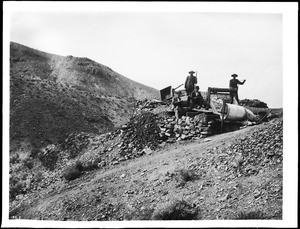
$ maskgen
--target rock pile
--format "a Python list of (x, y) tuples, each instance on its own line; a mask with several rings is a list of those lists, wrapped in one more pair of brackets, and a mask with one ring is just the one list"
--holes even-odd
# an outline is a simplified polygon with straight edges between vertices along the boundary
[(215, 158), (212, 158), (211, 166), (214, 166), (219, 169), (227, 171), (231, 171), (232, 175), (235, 177), (256, 175), (265, 167), (275, 166), (276, 167), (282, 163), (283, 155), (283, 131), (282, 126), (283, 122), (281, 117), (280, 119), (276, 119), (264, 124), (268, 126), (262, 131), (259, 129), (255, 130), (252, 134), (244, 138), (238, 139), (236, 143), (229, 146), (220, 151)]
[(59, 156), (59, 150), (58, 152), (57, 147), (54, 143), (53, 145), (49, 145), (41, 150), (39, 152), (37, 156), (38, 158), (41, 162), (44, 167), (50, 170), (52, 170), (54, 169)]
[(271, 165), (277, 165), (282, 163), (283, 145), (283, 123), (282, 119), (276, 120), (275, 119), (266, 124), (264, 124), (269, 126), (263, 131), (256, 130), (251, 136), (242, 139), (236, 144), (231, 147), (234, 152), (240, 152), (243, 161), (237, 172), (247, 176), (249, 176), (253, 174), (257, 174), (259, 172), (259, 168), (264, 166), (268, 164)]
[(156, 149), (160, 143), (173, 143), (178, 141), (201, 138), (203, 138), (220, 132), (220, 123), (213, 119), (208, 118), (207, 114), (198, 114), (193, 117), (185, 116), (177, 117), (172, 114), (172, 110), (168, 104), (156, 101), (147, 101), (137, 103), (137, 109), (134, 115), (127, 124), (124, 125), (119, 129), (114, 132), (107, 134), (106, 139), (111, 140), (117, 137), (120, 139), (118, 143), (113, 146), (113, 148), (117, 147), (120, 153), (121, 161), (137, 157)]
[(131, 118), (131, 119), (127, 124), (122, 126), (120, 137), (121, 141), (118, 145), (121, 152), (120, 155), (127, 159), (136, 157), (144, 153), (141, 151), (145, 148), (148, 148), (152, 150), (156, 149), (158, 145), (158, 139), (160, 130), (157, 124), (157, 115), (150, 112), (142, 112), (142, 113)]
[(217, 121), (211, 120), (208, 119), (206, 114), (200, 114), (193, 117), (184, 116), (177, 118), (165, 112), (158, 113), (158, 114), (148, 111), (142, 110), (132, 117), (129, 122), (113, 132), (106, 134), (104, 138), (106, 142), (114, 141), (109, 146), (105, 147), (105, 152), (112, 152), (117, 150), (118, 154), (118, 158), (115, 158), (116, 163), (122, 161), (142, 156), (144, 154), (148, 154), (157, 149), (158, 146), (163, 143), (173, 143), (178, 141), (201, 138), (211, 135), (219, 131), (220, 125)]
[[(161, 104), (155, 101), (147, 102), (135, 104), (140, 108), (125, 126), (124, 125), (115, 131), (103, 135), (102, 139), (98, 139), (104, 146), (104, 147), (99, 154), (107, 155), (106, 164), (117, 164), (122, 161), (142, 156), (142, 155), (151, 153), (159, 147), (166, 143), (175, 143), (173, 142), (195, 139), (204, 138), (208, 136), (220, 133), (220, 120), (216, 119), (212, 115), (205, 113), (197, 114), (192, 117), (188, 116), (184, 116), (178, 117), (168, 110), (170, 108), (165, 104)], [(91, 142), (91, 137), (89, 136), (77, 134), (68, 138), (64, 144), (67, 146), (70, 156), (75, 155)], [(238, 146), (232, 146), (233, 148), (228, 150), (235, 152), (240, 151), (242, 152), (245, 144), (242, 143)], [(158, 108), (164, 109), (156, 113)], [(247, 142), (246, 145), (251, 145), (251, 142)], [(245, 153), (250, 151), (250, 149), (243, 152)], [(225, 123), (222, 129), (226, 128)], [(227, 125), (231, 127), (232, 123)], [(247, 137), (244, 141), (248, 141)]]
[(90, 143), (90, 139), (91, 135), (83, 132), (81, 133), (71, 133), (65, 140), (62, 144), (62, 150), (67, 150), (70, 158), (74, 158)]
[(172, 111), (172, 107), (171, 102), (164, 102), (157, 100), (147, 100), (147, 99), (143, 101), (138, 101), (136, 104), (136, 108), (135, 113), (136, 115), (142, 112), (150, 112), (156, 114), (162, 113), (168, 111)]
[(217, 131), (218, 127), (218, 123), (213, 120), (209, 121), (206, 114), (200, 114), (193, 117), (183, 116), (177, 119), (176, 117), (171, 117), (161, 118), (159, 121), (160, 132), (159, 137), (160, 135), (159, 142), (166, 142), (171, 143), (177, 141), (192, 139), (200, 138), (205, 137), (211, 135)]
[(240, 105), (243, 106), (255, 107), (262, 108), (268, 108), (267, 104), (266, 103), (261, 101), (257, 99), (250, 100), (248, 99), (244, 99), (240, 101)]

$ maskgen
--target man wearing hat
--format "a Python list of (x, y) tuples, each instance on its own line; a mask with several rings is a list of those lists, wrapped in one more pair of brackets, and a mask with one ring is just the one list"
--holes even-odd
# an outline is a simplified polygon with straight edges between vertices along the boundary
[(239, 104), (238, 91), (238, 84), (242, 85), (244, 84), (246, 80), (243, 80), (243, 82), (241, 82), (237, 79), (235, 78), (239, 76), (236, 74), (232, 74), (233, 79), (230, 80), (229, 84), (229, 88), (231, 89), (235, 89), (235, 91), (230, 92), (231, 102), (232, 105), (233, 103), (233, 102), (234, 97)]
[(191, 75), (187, 76), (185, 83), (185, 88), (188, 96), (190, 96), (194, 89), (195, 84), (197, 84), (197, 77), (192, 74), (196, 73), (194, 71), (190, 71), (189, 74)]
[(195, 86), (195, 88), (191, 94), (190, 103), (190, 108), (193, 108), (197, 106), (201, 107), (204, 106), (204, 100), (202, 96), (200, 91), (199, 90), (199, 86)]

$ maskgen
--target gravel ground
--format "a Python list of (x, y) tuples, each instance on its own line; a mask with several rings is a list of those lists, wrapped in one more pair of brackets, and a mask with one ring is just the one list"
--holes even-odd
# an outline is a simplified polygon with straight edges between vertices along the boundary
[[(68, 182), (61, 178), (54, 180), (48, 185), (39, 185), (38, 190), (21, 197), (11, 203), (11, 218), (55, 220), (72, 220), (87, 221), (98, 220), (102, 221), (137, 220), (150, 220), (153, 214), (176, 201), (185, 201), (198, 213), (195, 219), (236, 219), (240, 217), (250, 217), (266, 219), (282, 219), (282, 119), (275, 119), (270, 122), (245, 128), (238, 131), (212, 136), (208, 138), (168, 144), (143, 156), (113, 164), (108, 163), (106, 167), (83, 171), (80, 177)], [(95, 138), (91, 144), (101, 143), (100, 139)], [(106, 151), (105, 155), (114, 155), (113, 151)], [(57, 176), (54, 170), (53, 177)]]

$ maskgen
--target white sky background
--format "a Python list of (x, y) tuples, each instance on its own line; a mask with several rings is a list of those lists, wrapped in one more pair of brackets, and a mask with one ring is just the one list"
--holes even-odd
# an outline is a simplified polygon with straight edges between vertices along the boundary
[(3, 124), (3, 170), (6, 175), (2, 177), (3, 187), (8, 186), (9, 168), (9, 42), (13, 41), (43, 51), (64, 56), (69, 55), (89, 58), (107, 66), (129, 78), (159, 90), (170, 85), (175, 87), (183, 83), (190, 69), (198, 72), (200, 90), (205, 91), (209, 87), (227, 87), (232, 73), (238, 74), (240, 80), (247, 79), (246, 83), (240, 87), (240, 98), (259, 99), (265, 102), (272, 108), (283, 107), (284, 112), (283, 165), (284, 169), (283, 202), (283, 220), (275, 221), (266, 220), (260, 221), (229, 221), (219, 220), (195, 222), (179, 221), (166, 223), (150, 221), (145, 224), (136, 222), (64, 222), (25, 220), (8, 220), (8, 188), (3, 188), (2, 205), (3, 226), (24, 227), (24, 226), (43, 227), (133, 227), (145, 226), (150, 227), (209, 227), (213, 226), (256, 227), (293, 227), (297, 226), (298, 175), (298, 56), (298, 3), (227, 3), (209, 3), (191, 2), (187, 3), (153, 2), (130, 3), (110, 2), (20, 2), (4, 2), (3, 15)]
[(11, 15), (11, 40), (42, 51), (65, 56), (70, 55), (81, 57), (87, 57), (111, 68), (117, 72), (129, 78), (159, 90), (169, 86), (176, 87), (183, 83), (190, 70), (197, 71), (200, 90), (206, 91), (208, 87), (227, 87), (232, 73), (239, 74), (238, 80), (246, 79), (246, 83), (240, 87), (239, 98), (258, 99), (264, 101), (271, 107), (282, 107), (283, 101), (282, 97), (283, 92), (282, 83), (283, 76), (282, 65), (282, 14), (232, 13), (173, 12), (48, 12), (43, 12), (16, 12)]

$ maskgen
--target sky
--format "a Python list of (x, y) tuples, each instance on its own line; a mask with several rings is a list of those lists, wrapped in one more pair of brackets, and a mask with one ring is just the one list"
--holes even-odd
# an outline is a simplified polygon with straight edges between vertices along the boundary
[[(242, 2), (238, 3), (162, 2), (60, 2), (4, 2), (3, 33), (3, 80), (3, 110), (9, 111), (9, 41), (13, 41), (43, 51), (64, 56), (70, 55), (80, 57), (86, 57), (111, 68), (122, 75), (136, 81), (160, 90), (168, 86), (176, 87), (183, 84), (190, 70), (196, 71), (201, 92), (206, 91), (208, 87), (228, 87), (231, 74), (236, 73), (240, 80), (246, 79), (245, 84), (239, 87), (239, 98), (258, 99), (267, 103), (270, 108), (284, 108), (284, 162), (284, 187), (283, 220), (274, 223), (267, 221), (260, 222), (259, 226), (276, 227), (294, 227), (297, 217), (295, 196), (297, 198), (298, 146), (298, 51), (298, 3), (278, 3)], [(3, 133), (4, 151), (9, 152), (9, 113), (3, 112)], [(200, 223), (204, 226), (242, 226), (238, 222), (224, 222), (212, 224), (208, 221)], [(8, 225), (24, 225), (22, 221), (4, 222)], [(68, 222), (69, 227), (83, 226), (77, 222)], [(123, 227), (130, 224), (121, 222), (114, 227)], [(8, 153), (3, 155), (3, 161), (9, 162)], [(243, 226), (253, 226), (252, 222), (244, 221)], [(30, 221), (30, 226), (40, 226), (38, 222)], [(185, 223), (176, 222), (175, 226), (188, 226)], [(146, 226), (162, 226), (152, 222)], [(4, 176), (2, 181), (8, 183), (8, 176)], [(8, 166), (4, 167), (4, 172), (9, 173)], [(4, 196), (9, 194), (3, 188)], [(1, 214), (8, 214), (8, 208)], [(197, 227), (200, 225), (190, 224)]]
[(81, 57), (87, 57), (111, 68), (117, 72), (133, 80), (160, 90), (169, 86), (176, 87), (183, 84), (190, 70), (197, 71), (198, 83), (201, 91), (207, 91), (207, 87), (227, 87), (232, 74), (237, 73), (240, 80), (246, 79), (246, 83), (240, 87), (239, 98), (258, 99), (267, 103), (271, 108), (283, 107), (283, 89), (282, 14), (278, 13), (237, 13), (179, 12), (113, 12), (55, 11), (30, 11), (16, 11), (11, 14), (10, 40), (42, 51), (65, 56), (70, 55)]

